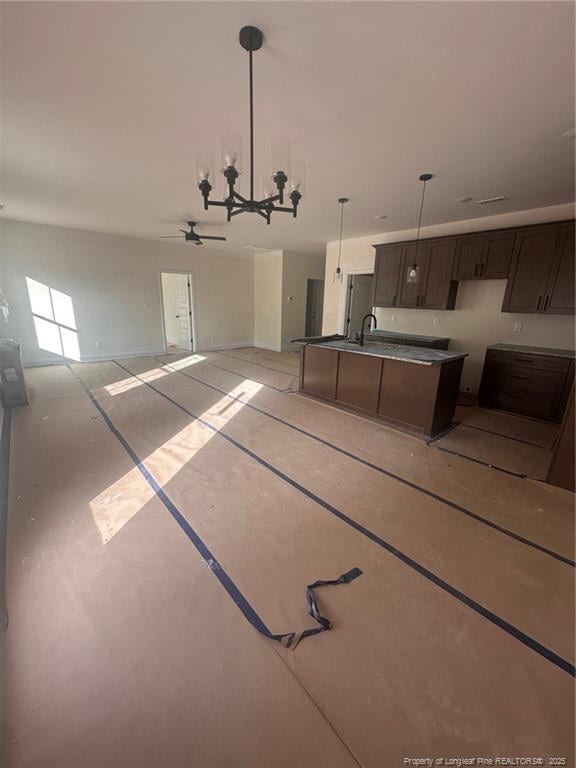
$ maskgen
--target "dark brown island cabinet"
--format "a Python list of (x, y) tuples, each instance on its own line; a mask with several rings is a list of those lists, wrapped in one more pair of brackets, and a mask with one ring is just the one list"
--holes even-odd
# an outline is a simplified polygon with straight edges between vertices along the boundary
[[(376, 307), (402, 307), (418, 309), (454, 309), (459, 281), (468, 280), (508, 279), (502, 312), (519, 313), (575, 314), (574, 272), (575, 258), (574, 220), (555, 223), (421, 240), (416, 248), (415, 241), (376, 245), (375, 273), (373, 302)], [(407, 274), (414, 263), (418, 266), (416, 282), (409, 281)]]
[(455, 409), (463, 363), (465, 354), (433, 349), (395, 345), (387, 347), (380, 343), (370, 343), (360, 346), (345, 340), (309, 343), (303, 347), (300, 371), (300, 390), (304, 393), (386, 422), (407, 431), (428, 437), (433, 437), (449, 429)]

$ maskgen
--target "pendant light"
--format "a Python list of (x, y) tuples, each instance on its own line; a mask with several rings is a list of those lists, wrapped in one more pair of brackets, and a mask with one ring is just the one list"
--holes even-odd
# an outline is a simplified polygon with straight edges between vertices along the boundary
[(417, 283), (419, 280), (419, 267), (417, 259), (418, 255), (418, 248), (423, 210), (426, 186), (426, 183), (433, 178), (433, 175), (429, 173), (420, 175), (419, 180), (423, 182), (421, 201), (419, 215), (415, 251), (414, 261), (408, 270), (407, 275), (407, 283)]
[(338, 262), (337, 267), (334, 274), (334, 278), (333, 282), (342, 282), (343, 278), (343, 274), (341, 268), (342, 233), (343, 231), (343, 217), (344, 205), (350, 200), (345, 197), (338, 198), (338, 202), (341, 206), (340, 225), (339, 245), (338, 258)]

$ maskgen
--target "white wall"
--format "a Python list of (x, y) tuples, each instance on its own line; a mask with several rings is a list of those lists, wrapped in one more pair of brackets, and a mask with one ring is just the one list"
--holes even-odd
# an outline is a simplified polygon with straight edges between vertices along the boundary
[(283, 256), (282, 277), (282, 349), (287, 350), (299, 348), (297, 345), (291, 344), (291, 339), (303, 337), (305, 333), (307, 293), (307, 279), (324, 279), (324, 272), (325, 256), (285, 251)]
[(226, 254), (185, 244), (172, 244), (13, 221), (4, 219), (0, 224), (0, 257), (3, 268), (3, 290), (11, 306), (10, 318), (2, 333), (21, 340), (24, 361), (28, 365), (59, 361), (60, 356), (39, 349), (26, 284), (26, 276), (70, 297), (77, 327), (80, 355), (83, 360), (104, 359), (124, 355), (155, 354), (163, 352), (160, 270), (184, 270), (192, 273), (198, 349), (221, 348), (253, 344), (253, 258)]
[[(466, 281), (460, 283), (455, 311), (445, 311), (377, 308), (378, 328), (398, 331), (451, 337), (450, 348), (470, 353), (464, 364), (462, 384), (468, 384), (477, 392), (486, 346), (499, 342), (507, 342), (564, 348), (574, 348), (574, 318), (570, 316), (552, 315), (525, 315), (502, 313), (501, 308), (506, 280), (492, 281)], [(338, 242), (327, 243), (323, 325), (323, 334), (343, 332), (347, 276), (350, 272), (373, 271), (375, 258), (374, 244), (415, 239), (416, 230), (406, 230), (343, 240), (341, 264), (344, 280), (336, 283), (333, 278), (338, 256)], [(421, 231), (422, 238), (526, 225), (574, 218), (574, 205), (563, 205), (424, 227)], [(514, 323), (522, 323), (522, 332), (513, 332)], [(436, 318), (438, 325), (432, 325)]]
[(283, 252), (281, 250), (254, 254), (254, 310), (253, 314), (254, 326), (254, 345), (258, 347), (280, 351), (282, 342), (282, 272)]

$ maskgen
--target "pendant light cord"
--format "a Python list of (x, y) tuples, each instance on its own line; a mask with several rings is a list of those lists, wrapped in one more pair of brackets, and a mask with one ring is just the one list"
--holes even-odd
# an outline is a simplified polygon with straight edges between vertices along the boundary
[(343, 227), (343, 218), (344, 202), (341, 202), (341, 209), (340, 224), (339, 247), (338, 265), (338, 269), (340, 268), (341, 258), (342, 239)]
[(417, 233), (415, 249), (414, 261), (411, 269), (418, 268), (417, 260), (418, 252), (418, 248), (420, 235), (421, 223), (422, 219), (426, 185), (428, 179), (423, 179), (423, 185), (419, 215)]
[(254, 118), (253, 95), (253, 53), (250, 49), (249, 54), (249, 78), (250, 100), (250, 200), (254, 201)]

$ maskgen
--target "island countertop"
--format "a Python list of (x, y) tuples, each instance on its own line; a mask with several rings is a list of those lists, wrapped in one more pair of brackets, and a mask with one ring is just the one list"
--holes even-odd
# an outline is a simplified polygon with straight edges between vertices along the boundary
[(468, 354), (435, 349), (393, 344), (388, 345), (380, 342), (374, 343), (367, 342), (363, 346), (343, 340), (333, 340), (322, 342), (312, 342), (309, 346), (335, 349), (356, 354), (365, 355), (424, 365), (437, 365), (443, 363), (465, 358)]
[(380, 337), (384, 339), (389, 339), (393, 341), (395, 339), (409, 339), (415, 342), (420, 342), (432, 344), (437, 343), (443, 343), (448, 344), (450, 340), (448, 337), (440, 337), (409, 333), (404, 333), (377, 328), (372, 330), (366, 330), (365, 335), (368, 336)]

